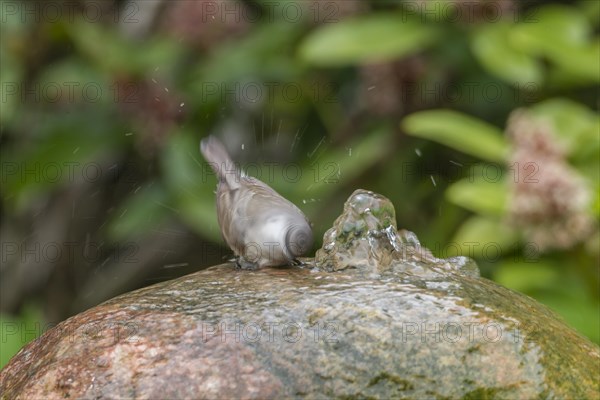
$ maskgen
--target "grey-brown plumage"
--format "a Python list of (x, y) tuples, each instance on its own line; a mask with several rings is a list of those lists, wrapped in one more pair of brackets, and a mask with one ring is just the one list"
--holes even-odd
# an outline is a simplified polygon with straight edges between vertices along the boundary
[(217, 175), (218, 181), (216, 196), (218, 221), (224, 240), (238, 257), (238, 266), (250, 269), (266, 266), (277, 266), (290, 264), (298, 257), (304, 254), (312, 247), (313, 235), (308, 221), (300, 209), (260, 180), (244, 175), (231, 159), (222, 143), (212, 135), (200, 142), (200, 151)]

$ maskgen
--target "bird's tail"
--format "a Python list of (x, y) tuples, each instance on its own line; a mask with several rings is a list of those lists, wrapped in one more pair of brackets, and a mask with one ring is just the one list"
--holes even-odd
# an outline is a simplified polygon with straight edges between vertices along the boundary
[(241, 173), (239, 169), (230, 157), (223, 144), (214, 136), (210, 136), (200, 141), (200, 150), (205, 159), (209, 164), (216, 174), (220, 182), (226, 182), (230, 188), (237, 188), (240, 184)]

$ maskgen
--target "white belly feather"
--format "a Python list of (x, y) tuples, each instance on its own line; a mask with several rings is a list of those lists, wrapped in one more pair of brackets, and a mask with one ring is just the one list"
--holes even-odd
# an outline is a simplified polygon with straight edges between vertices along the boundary
[(244, 256), (246, 260), (257, 263), (261, 266), (270, 261), (279, 262), (288, 260), (287, 251), (285, 248), (285, 237), (286, 229), (289, 224), (285, 216), (272, 216), (262, 223), (252, 234), (252, 241), (245, 243), (246, 250)]

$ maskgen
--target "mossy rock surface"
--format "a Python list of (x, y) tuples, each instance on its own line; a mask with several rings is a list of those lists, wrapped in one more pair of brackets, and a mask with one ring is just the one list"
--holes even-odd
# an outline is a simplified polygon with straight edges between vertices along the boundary
[[(409, 232), (397, 232), (392, 224), (363, 228), (364, 235), (341, 235), (331, 231), (316, 259), (303, 267), (267, 268), (256, 271), (239, 270), (229, 263), (125, 294), (64, 321), (19, 352), (0, 373), (0, 392), (5, 399), (124, 398), (361, 398), (466, 399), (599, 398), (599, 348), (564, 324), (553, 312), (533, 300), (480, 277), (468, 259), (440, 260), (418, 246), (418, 242)], [(380, 259), (378, 263), (358, 259), (365, 256), (365, 245)], [(348, 223), (348, 209), (332, 229)], [(349, 252), (346, 257), (333, 256), (343, 248)], [(339, 241), (351, 236), (353, 243)], [(377, 203), (388, 199), (371, 197)], [(360, 196), (377, 196), (363, 191)], [(357, 213), (371, 213), (361, 207)]]

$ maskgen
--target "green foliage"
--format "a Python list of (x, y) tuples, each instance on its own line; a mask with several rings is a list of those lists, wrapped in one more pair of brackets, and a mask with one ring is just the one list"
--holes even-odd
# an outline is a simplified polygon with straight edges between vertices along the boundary
[(216, 187), (216, 181), (207, 166), (202, 164), (201, 156), (198, 151), (198, 143), (193, 136), (186, 132), (177, 132), (171, 139), (165, 151), (162, 166), (165, 176), (165, 182), (172, 196), (171, 210), (187, 221), (189, 225), (203, 235), (208, 236), (211, 240), (220, 241), (220, 232), (218, 228), (213, 190), (206, 190), (207, 187), (212, 188)]
[(499, 183), (489, 182), (480, 179), (474, 181), (468, 177), (453, 184), (447, 189), (446, 196), (453, 203), (468, 209), (472, 211), (486, 215), (500, 216), (504, 214), (506, 210), (507, 196), (506, 187)]
[(37, 338), (49, 326), (46, 326), (40, 309), (36, 306), (30, 304), (23, 308), (21, 314), (15, 317), (5, 314), (0, 314), (0, 333), (2, 346), (0, 346), (0, 368), (4, 367), (8, 362), (24, 345)]
[(406, 133), (438, 142), (470, 154), (492, 161), (503, 161), (509, 148), (502, 137), (502, 133), (498, 128), (472, 117), (449, 110), (431, 110), (412, 114), (403, 120), (402, 125)]
[[(492, 261), (496, 264), (493, 278), (506, 286), (529, 294), (548, 304), (566, 319), (595, 341), (600, 338), (598, 312), (600, 305), (594, 297), (597, 293), (597, 287), (587, 287), (578, 280), (577, 274), (568, 268), (571, 263), (568, 257), (563, 258), (563, 267), (556, 266), (552, 255), (541, 255), (536, 244), (528, 242), (524, 236), (506, 223), (509, 194), (507, 179), (517, 179), (509, 165), (481, 164), (470, 169), (465, 178), (449, 185), (445, 193), (447, 200), (477, 214), (466, 221), (458, 228), (451, 243), (457, 244), (463, 255), (473, 256), (485, 263)], [(574, 101), (562, 98), (552, 98), (529, 107), (533, 115), (549, 124), (557, 134), (556, 139), (566, 150), (572, 163), (587, 180), (595, 199), (590, 205), (598, 218), (600, 157), (599, 146), (600, 119), (597, 113)], [(415, 136), (426, 138), (489, 161), (501, 161), (508, 152), (508, 146), (498, 129), (482, 121), (447, 110), (421, 111), (403, 119), (402, 125), (406, 132)], [(592, 268), (598, 257), (598, 249), (589, 251), (577, 248), (567, 253), (584, 264), (575, 269), (586, 276), (591, 273), (593, 282), (598, 282)], [(529, 262), (513, 261), (515, 248), (531, 253)], [(561, 284), (564, 280), (571, 282), (566, 290)]]
[[(49, 23), (8, 13), (0, 26), (1, 141), (2, 182), (2, 234), (29, 247), (44, 233), (58, 244), (75, 240), (97, 243), (101, 249), (136, 242), (143, 269), (124, 264), (112, 253), (91, 261), (78, 256), (35, 266), (40, 279), (18, 280), (26, 262), (8, 262), (1, 275), (19, 288), (8, 309), (14, 310), (34, 297), (44, 302), (50, 315), (63, 317), (124, 291), (214, 264), (231, 253), (205, 255), (206, 244), (223, 245), (216, 219), (214, 193), (216, 180), (198, 151), (199, 140), (209, 134), (221, 134), (242, 166), (251, 163), (263, 173), (261, 178), (300, 207), (313, 222), (317, 246), (350, 193), (359, 187), (383, 193), (395, 203), (399, 227), (415, 231), (425, 245), (439, 249), (452, 242), (461, 254), (475, 256), (486, 276), (548, 304), (579, 330), (598, 342), (598, 262), (600, 253), (597, 230), (584, 243), (543, 253), (510, 221), (511, 187), (516, 175), (508, 162), (514, 151), (504, 130), (509, 113), (520, 107), (553, 128), (557, 142), (564, 146), (569, 167), (583, 178), (594, 200), (589, 204), (597, 225), (600, 214), (600, 125), (596, 87), (600, 79), (599, 1), (583, 1), (571, 6), (549, 2), (519, 4), (516, 17), (506, 12), (493, 22), (466, 10), (461, 18), (450, 18), (444, 11), (456, 3), (428, 1), (426, 7), (416, 7), (423, 2), (333, 2), (319, 11), (341, 10), (332, 23), (313, 16), (316, 5), (304, 7), (304, 17), (291, 21), (279, 15), (254, 21), (202, 20), (191, 2), (173, 2), (171, 8), (180, 10), (176, 22), (168, 11), (149, 18), (147, 29), (108, 20), (88, 21), (80, 16)], [(2, 321), (41, 321), (27, 308), (17, 317), (2, 316)], [(2, 362), (24, 341), (12, 340), (2, 347)], [(266, 1), (235, 3), (242, 7), (268, 7)], [(501, 93), (497, 100), (481, 89), (486, 86)], [(98, 179), (84, 179), (96, 169), (101, 170)], [(117, 15), (123, 2), (113, 2)], [(68, 87), (78, 83), (70, 98)], [(165, 268), (182, 264), (189, 269)], [(86, 85), (98, 92), (80, 90)]]
[[(2, 192), (12, 194), (5, 200), (8, 206), (17, 210), (27, 209), (37, 197), (45, 195), (74, 180), (78, 171), (80, 175), (89, 172), (91, 177), (97, 171), (91, 170), (81, 173), (81, 166), (86, 165), (91, 161), (96, 160), (112, 146), (111, 142), (100, 136), (90, 133), (82, 135), (80, 129), (91, 120), (83, 121), (84, 115), (61, 116), (45, 115), (39, 118), (46, 118), (47, 127), (41, 127), (37, 133), (42, 137), (36, 138), (36, 146), (25, 149), (17, 153), (10, 149), (3, 148), (0, 154), (10, 171), (5, 171), (6, 175), (3, 185)], [(95, 118), (102, 117), (96, 112)]]
[(293, 61), (292, 54), (281, 49), (291, 49), (300, 32), (301, 25), (278, 22), (271, 24), (257, 26), (252, 35), (235, 42), (224, 44), (215, 50), (215, 54), (204, 63), (198, 70), (198, 77), (196, 82), (199, 86), (194, 89), (201, 91), (203, 83), (240, 82), (248, 79), (265, 78), (275, 79), (279, 81), (293, 81), (302, 67)]
[(356, 19), (351, 19), (319, 28), (306, 37), (299, 50), (300, 57), (304, 60), (313, 64), (323, 66), (339, 66), (364, 62), (374, 62), (395, 59), (428, 47), (438, 36), (438, 31), (433, 27), (422, 24), (401, 14), (396, 15), (384, 14), (373, 14)]
[[(476, 216), (472, 216), (463, 223), (455, 234), (454, 239), (459, 248), (464, 249), (472, 248), (473, 252), (467, 255), (479, 259), (494, 259), (501, 256), (502, 252), (509, 251), (518, 245), (519, 237), (516, 231), (507, 226), (500, 219), (492, 217)], [(507, 286), (517, 290), (519, 289), (508, 284)], [(466, 254), (456, 254), (460, 256)]]
[(308, 162), (304, 170), (312, 171), (312, 174), (303, 174), (301, 179), (297, 184), (289, 181), (285, 182), (283, 186), (273, 185), (284, 194), (296, 190), (299, 195), (304, 187), (308, 196), (324, 199), (332, 198), (339, 186), (358, 177), (363, 171), (377, 163), (387, 151), (386, 146), (392, 133), (387, 128), (383, 127), (376, 130), (367, 132), (364, 137), (348, 145), (350, 152), (344, 149), (338, 149), (328, 152), (313, 163)]
[(158, 65), (170, 65), (169, 61), (179, 57), (180, 48), (176, 43), (158, 38), (150, 40), (142, 46), (130, 40), (126, 40), (114, 30), (107, 30), (96, 24), (91, 24), (81, 20), (73, 24), (68, 24), (64, 26), (71, 40), (83, 57), (87, 58), (93, 65), (104, 72), (140, 74), (154, 68)]
[[(594, 222), (596, 233), (583, 245), (559, 252), (542, 253), (536, 243), (528, 241), (527, 235), (509, 224), (510, 183), (524, 181), (514, 166), (508, 165), (507, 156), (513, 152), (500, 129), (478, 118), (445, 109), (416, 112), (404, 118), (401, 125), (407, 134), (437, 142), (480, 159), (501, 164), (480, 164), (468, 169), (467, 177), (449, 185), (444, 193), (447, 200), (476, 214), (459, 226), (451, 243), (457, 244), (463, 255), (475, 256), (484, 267), (493, 268), (493, 278), (505, 286), (524, 292), (551, 306), (567, 320), (595, 341), (600, 340), (600, 309), (597, 268), (600, 252), (596, 244), (600, 203), (600, 118), (597, 111), (573, 99), (557, 96), (532, 104), (527, 104), (529, 113), (553, 130), (557, 142), (565, 151), (571, 167), (582, 177), (593, 198), (589, 210), (597, 218)], [(470, 32), (470, 49), (483, 68), (521, 91), (533, 88), (554, 96), (557, 89), (572, 89), (600, 81), (600, 40), (594, 33), (599, 10), (596, 2), (581, 2), (581, 8), (558, 5), (542, 6), (528, 17), (516, 22), (508, 20), (493, 24), (481, 24)], [(486, 244), (501, 249), (499, 257), (485, 253)], [(546, 166), (531, 158), (534, 168), (532, 176)]]
[(572, 7), (554, 5), (542, 8), (536, 16), (536, 22), (517, 24), (510, 33), (510, 37), (516, 47), (532, 55), (544, 57), (558, 68), (575, 77), (594, 82), (600, 81), (599, 71), (600, 67), (600, 42), (590, 39), (593, 30), (589, 22), (579, 10)]
[(507, 260), (499, 264), (494, 275), (494, 279), (501, 284), (518, 291), (530, 294), (556, 311), (570, 324), (577, 327), (586, 335), (595, 342), (600, 342), (600, 326), (598, 319), (600, 308), (597, 302), (590, 298), (589, 290), (575, 271), (567, 270), (555, 260), (545, 259), (531, 259), (526, 262), (522, 261), (511, 261)]
[(584, 163), (596, 161), (596, 165), (598, 165), (598, 157), (594, 157), (598, 152), (600, 145), (600, 137), (597, 132), (600, 132), (600, 116), (585, 106), (568, 99), (562, 98), (553, 98), (536, 104), (530, 108), (533, 113), (551, 123), (561, 142), (566, 147), (569, 154), (574, 160), (583, 159)]
[(483, 25), (479, 30), (474, 31), (471, 46), (474, 54), (484, 67), (494, 74), (512, 84), (525, 85), (533, 83), (536, 84), (541, 84), (543, 79), (543, 70), (541, 62), (526, 52), (520, 50), (511, 43), (509, 35), (513, 26), (508, 23), (500, 23), (496, 24)]
[[(541, 8), (530, 16), (517, 23), (507, 21), (494, 24), (485, 24), (473, 31), (471, 42), (472, 50), (482, 65), (492, 73), (513, 85), (534, 84), (539, 85), (548, 80), (554, 85), (568, 85), (572, 83), (583, 84), (600, 81), (600, 40), (592, 37), (593, 27), (584, 10), (562, 5), (549, 5)], [(550, 64), (549, 68), (543, 68), (542, 60), (548, 60)], [(594, 14), (594, 10), (588, 7), (588, 14)]]
[(161, 184), (151, 184), (131, 195), (128, 199), (124, 200), (118, 212), (109, 222), (107, 229), (107, 237), (116, 241), (125, 241), (133, 237), (141, 237), (151, 229), (157, 226), (167, 218), (167, 214), (172, 207), (168, 207), (169, 197), (168, 193)]

